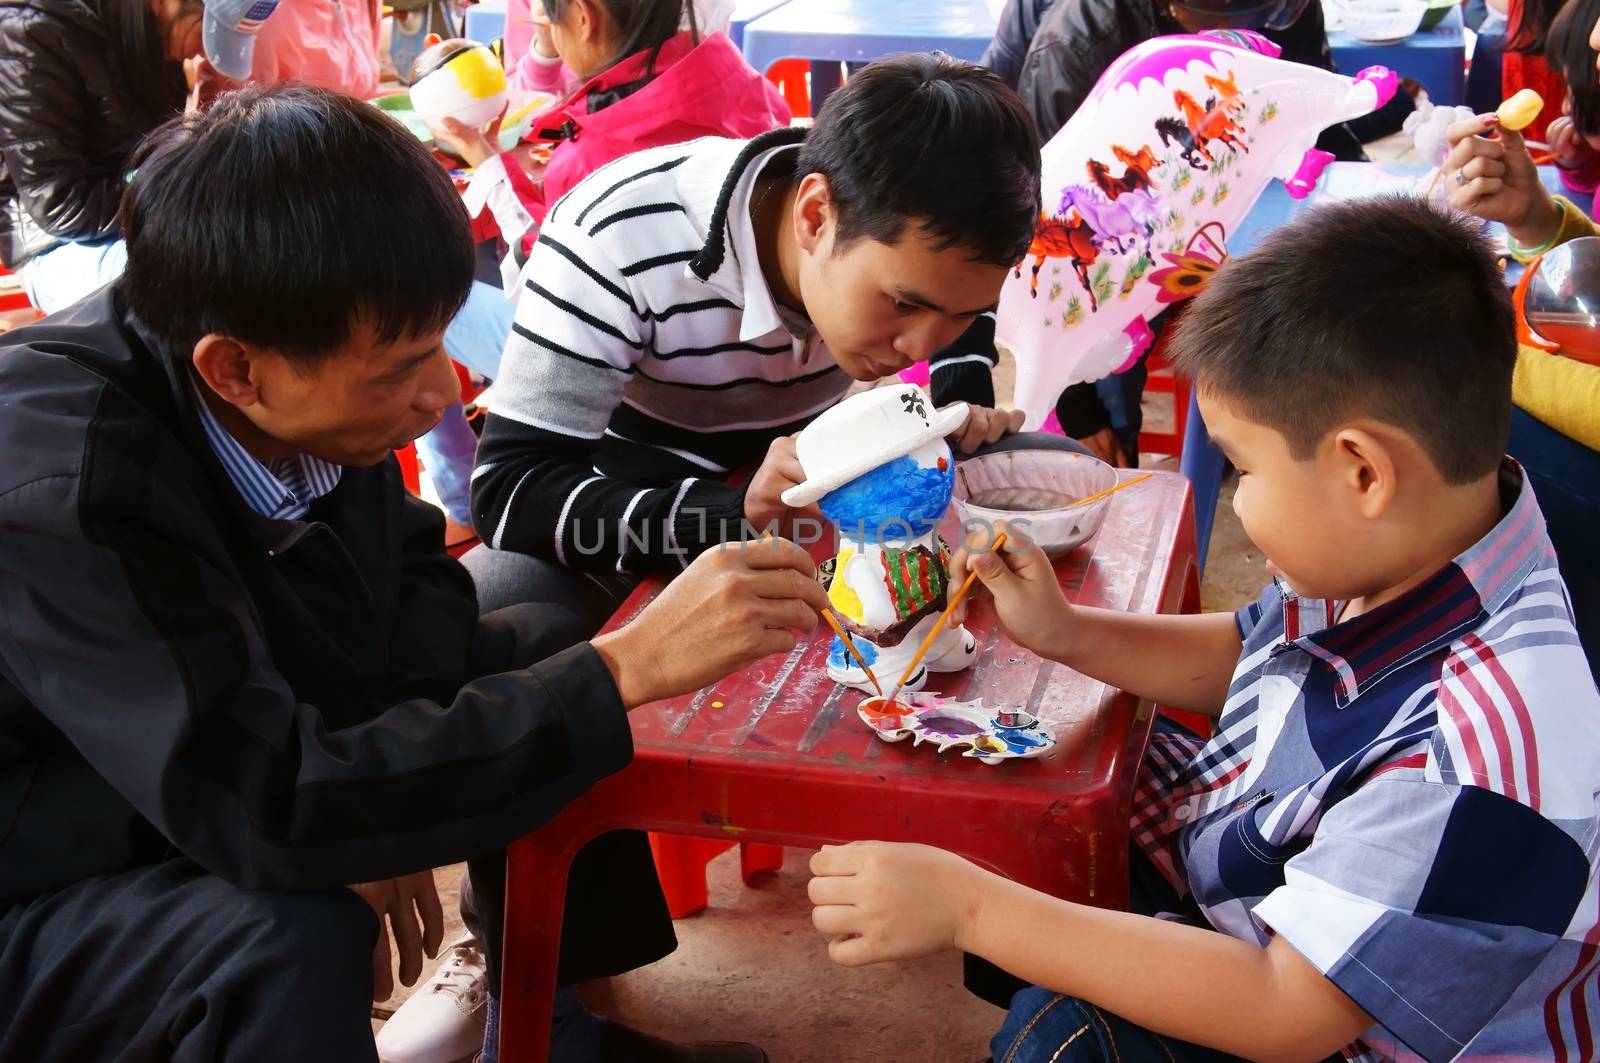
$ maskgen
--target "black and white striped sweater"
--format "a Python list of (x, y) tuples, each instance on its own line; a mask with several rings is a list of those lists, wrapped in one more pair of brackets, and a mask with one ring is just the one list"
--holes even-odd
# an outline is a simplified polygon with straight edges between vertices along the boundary
[[(751, 142), (711, 138), (639, 152), (598, 169), (554, 206), (521, 275), (523, 285), (473, 475), (473, 512), (479, 533), (494, 548), (527, 552), (579, 570), (630, 572), (675, 570), (708, 547), (739, 535), (744, 489), (724, 482), (730, 471), (759, 463), (772, 439), (795, 431), (844, 395), (850, 383), (809, 323), (776, 306), (761, 271), (748, 209), (757, 174), (776, 153), (796, 151), (798, 131), (780, 130)], [(709, 239), (714, 217), (726, 218), (725, 239)]]

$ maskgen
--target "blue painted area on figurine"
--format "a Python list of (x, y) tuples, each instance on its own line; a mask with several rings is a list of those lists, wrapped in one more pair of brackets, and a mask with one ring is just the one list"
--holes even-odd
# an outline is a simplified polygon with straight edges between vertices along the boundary
[[(858, 666), (841, 640), (836, 635), (831, 642), (828, 663), (830, 667), (842, 669)], [(855, 645), (857, 650), (869, 667), (877, 661), (879, 654), (877, 647), (870, 641), (865, 639), (855, 639)]]
[(919, 466), (911, 456), (901, 456), (822, 496), (818, 503), (822, 513), (846, 535), (863, 540), (889, 537), (900, 538), (908, 527), (910, 539), (926, 535), (935, 529), (949, 505), (953, 492), (954, 466), (946, 460), (944, 468)]

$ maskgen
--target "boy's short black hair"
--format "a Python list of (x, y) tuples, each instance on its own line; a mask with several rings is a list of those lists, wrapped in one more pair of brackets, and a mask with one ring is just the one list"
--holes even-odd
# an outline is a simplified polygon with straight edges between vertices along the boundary
[(1031, 242), (1040, 207), (1040, 144), (1035, 126), (1020, 97), (989, 70), (939, 53), (894, 56), (873, 63), (853, 74), (824, 104), (799, 153), (797, 177), (819, 172), (827, 177), (839, 217), (837, 239), (842, 247), (863, 236), (890, 244), (899, 239), (908, 222), (917, 222), (942, 248), (963, 247), (978, 261), (1010, 267), (1022, 257)]
[(1418, 440), (1448, 483), (1464, 485), (1495, 471), (1505, 451), (1511, 417), (1511, 376), (1517, 353), (1514, 315), (1505, 278), (1479, 224), (1413, 197), (1392, 196), (1321, 206), (1275, 231), (1255, 251), (1222, 267), (1176, 326), (1171, 351), (1175, 368), (1194, 377), (1196, 387), (1283, 435), (1296, 459), (1309, 458), (1326, 434), (1353, 417), (1370, 417), (1402, 429)]
[[(1543, 50), (1548, 63), (1564, 80), (1571, 97), (1571, 116), (1578, 132), (1588, 136), (1600, 135), (1600, 72), (1596, 68), (1596, 55), (1589, 43), (1590, 34), (1600, 16), (1600, 0), (1567, 0), (1545, 34)], [(1559, 106), (1561, 101), (1547, 101), (1547, 106)]]
[(465, 300), (475, 270), (469, 218), (447, 174), (417, 139), (400, 124), (365, 102), (309, 86), (250, 87), (220, 97), (207, 111), (173, 119), (142, 144), (129, 164), (136, 171), (120, 205), (129, 262), (119, 288), (133, 317), (158, 338), (184, 354), (211, 332), (277, 350), (305, 365), (326, 357), (347, 341), (357, 320), (371, 326), (383, 343), (434, 331), (452, 319)]

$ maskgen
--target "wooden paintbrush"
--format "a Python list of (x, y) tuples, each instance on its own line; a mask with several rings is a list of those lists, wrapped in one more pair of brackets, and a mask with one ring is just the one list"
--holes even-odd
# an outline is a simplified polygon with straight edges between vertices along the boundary
[[(970, 589), (977, 577), (976, 571), (971, 571), (950, 601), (934, 626), (924, 640), (889, 696), (884, 699), (889, 705), (893, 705), (905, 684), (909, 681), (927, 652), (948, 621), (954, 610)], [(1001, 531), (996, 537), (990, 552), (997, 552), (1005, 545), (1007, 534)]]
[(1083, 505), (1089, 502), (1095, 501), (1128, 487), (1135, 485), (1151, 478), (1154, 474), (1147, 472), (1116, 484), (1106, 489), (1071, 503), (1069, 508)]

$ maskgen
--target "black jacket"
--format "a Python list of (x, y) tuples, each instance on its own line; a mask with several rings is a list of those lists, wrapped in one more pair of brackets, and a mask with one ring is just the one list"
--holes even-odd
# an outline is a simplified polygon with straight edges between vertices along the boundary
[(114, 285), (63, 313), (7, 335), (0, 347), (0, 906), (182, 853), (224, 878), (250, 888), (303, 889), (381, 879), (493, 851), (532, 829), (632, 755), (627, 718), (607, 669), (586, 642), (555, 654), (549, 616), (523, 606), (479, 618), (471, 578), (442, 549), (442, 516), (404, 491), (395, 462), (346, 472), (303, 522), (263, 519), (247, 509), (202, 435), (187, 382), (126, 317)]
[(140, 140), (183, 106), (182, 69), (174, 62), (162, 71), (171, 85), (171, 109), (151, 109), (132, 91), (95, 7), (99, 0), (0, 0), (0, 258), (11, 269), (63, 240), (91, 240), (114, 235), (127, 160)]
[(1018, 85), (1023, 65), (1033, 38), (1045, 16), (1057, 0), (1006, 0), (997, 24), (995, 36), (985, 51), (980, 62), (1013, 88)]
[[(1160, 0), (1057, 0), (1042, 17), (1022, 67), (1017, 89), (1036, 120), (1042, 142), (1050, 140), (1074, 114), (1109, 65), (1134, 45), (1157, 36), (1185, 32), (1167, 13)], [(1329, 70), (1334, 69), (1320, 3), (1313, 0), (1289, 29), (1264, 33), (1283, 49), (1281, 58)], [(1365, 158), (1359, 143), (1343, 124), (1327, 130), (1317, 144), (1343, 161), (1360, 161)]]

